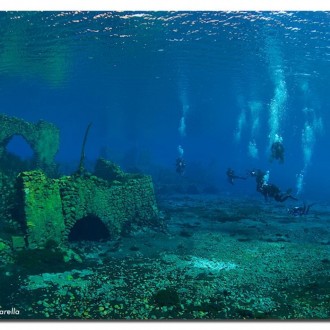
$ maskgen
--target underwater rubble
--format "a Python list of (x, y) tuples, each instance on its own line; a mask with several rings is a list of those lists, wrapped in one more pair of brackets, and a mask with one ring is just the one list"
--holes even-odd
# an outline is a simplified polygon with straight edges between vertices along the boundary
[[(285, 209), (262, 203), (254, 199), (243, 200), (220, 195), (214, 196), (178, 195), (160, 200), (161, 217), (166, 224), (166, 230), (158, 230), (144, 226), (138, 227), (118, 239), (94, 242), (82, 241), (71, 242), (69, 246), (83, 258), (83, 262), (66, 269), (47, 268), (26, 271), (9, 297), (10, 304), (20, 310), (24, 317), (34, 319), (90, 319), (115, 320), (208, 319), (213, 320), (242, 319), (329, 319), (330, 283), (330, 253), (328, 205), (314, 208), (316, 212), (302, 219), (288, 215)], [(7, 275), (15, 282), (15, 276)]]

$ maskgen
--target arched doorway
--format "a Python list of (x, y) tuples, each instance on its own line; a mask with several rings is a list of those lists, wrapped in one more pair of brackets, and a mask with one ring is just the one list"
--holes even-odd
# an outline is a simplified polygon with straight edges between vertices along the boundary
[(105, 240), (110, 238), (110, 234), (107, 228), (104, 224), (100, 219), (100, 218), (94, 215), (88, 215), (78, 220), (72, 228), (68, 236), (68, 242), (83, 241), (96, 241)]
[(7, 139), (3, 145), (5, 152), (2, 156), (0, 167), (1, 171), (2, 171), (8, 175), (16, 177), (19, 172), (27, 171), (32, 169), (33, 167), (35, 156), (35, 152), (27, 141), (22, 135), (18, 134), (14, 134)]
[(6, 151), (11, 154), (14, 155), (22, 160), (31, 159), (33, 156), (34, 152), (31, 147), (27, 142), (21, 135), (15, 135), (17, 134), (13, 135), (9, 141), (6, 146)]

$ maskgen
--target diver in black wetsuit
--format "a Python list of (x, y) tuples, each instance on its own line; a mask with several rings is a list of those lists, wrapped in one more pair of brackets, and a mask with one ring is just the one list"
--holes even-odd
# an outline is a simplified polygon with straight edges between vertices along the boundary
[(228, 168), (226, 173), (229, 183), (233, 185), (234, 184), (234, 180), (236, 179), (240, 179), (245, 180), (248, 178), (244, 177), (243, 177), (235, 175), (235, 173), (233, 169), (229, 168)]
[(276, 185), (272, 184), (263, 184), (260, 189), (259, 192), (261, 192), (264, 196), (267, 201), (269, 197), (274, 198), (275, 201), (279, 202), (283, 202), (290, 198), (290, 199), (294, 200), (298, 200), (298, 199), (292, 196), (289, 191), (285, 193), (282, 193), (280, 190)]
[(308, 205), (304, 202), (303, 206), (297, 206), (287, 210), (290, 215), (296, 216), (294, 217), (308, 215), (309, 213), (310, 208), (314, 205), (315, 205), (315, 203), (309, 204)]
[(284, 161), (284, 147), (282, 143), (283, 142), (277, 141), (273, 143), (271, 147), (271, 156), (270, 161), (273, 161), (274, 159), (279, 160), (280, 163), (283, 163)]
[(183, 176), (184, 174), (186, 165), (184, 159), (182, 157), (178, 157), (176, 160), (176, 171), (179, 175)]
[(275, 185), (273, 184), (269, 184), (264, 182), (264, 177), (266, 173), (258, 169), (259, 170), (254, 170), (250, 171), (250, 176), (255, 177), (256, 177), (257, 188), (255, 189), (263, 195), (266, 201), (270, 198), (274, 198), (275, 201), (279, 202), (283, 202), (290, 198), (294, 200), (299, 200), (290, 194), (290, 190), (289, 189), (286, 193), (282, 193), (279, 188)]

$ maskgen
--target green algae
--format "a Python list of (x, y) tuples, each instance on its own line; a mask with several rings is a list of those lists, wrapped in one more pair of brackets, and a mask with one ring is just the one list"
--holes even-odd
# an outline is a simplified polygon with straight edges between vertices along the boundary
[(158, 211), (155, 199), (151, 177), (147, 176), (132, 177), (128, 175), (124, 183), (113, 184), (113, 181), (108, 181), (93, 175), (75, 176), (66, 176), (56, 179), (48, 178), (42, 171), (22, 172), (19, 176), (22, 198), (21, 208), (24, 210), (22, 219), (28, 239), (28, 247), (33, 248), (42, 247), (48, 239), (55, 240), (58, 244), (67, 242), (71, 230), (77, 221), (88, 216), (98, 217), (104, 224), (112, 238), (118, 237), (127, 227), (125, 223), (135, 223), (139, 225), (147, 224), (151, 225), (159, 223)]

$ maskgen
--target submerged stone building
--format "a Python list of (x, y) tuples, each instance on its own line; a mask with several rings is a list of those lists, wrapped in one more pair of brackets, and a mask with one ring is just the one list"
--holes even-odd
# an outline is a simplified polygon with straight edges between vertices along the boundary
[[(54, 241), (59, 244), (67, 242), (71, 231), (78, 222), (89, 217), (95, 221), (101, 221), (108, 232), (110, 238), (117, 238), (125, 228), (133, 223), (139, 225), (157, 225), (158, 213), (151, 177), (147, 176), (123, 173), (115, 179), (107, 179), (89, 174), (82, 176), (65, 176), (58, 179), (49, 179), (42, 171), (32, 171), (19, 174), (19, 185), (21, 193), (21, 205), (23, 213), (23, 223), (26, 229), (26, 235), (27, 245), (31, 248), (43, 246), (50, 240)], [(111, 162), (99, 159), (97, 168), (103, 167), (105, 174), (107, 169), (110, 178), (112, 168), (119, 168)], [(93, 232), (93, 223), (91, 223), (89, 230)]]
[[(0, 122), (6, 129), (0, 134), (0, 162), (4, 161), (0, 167), (1, 187), (9, 187), (7, 199), (11, 203), (3, 202), (0, 211), (0, 221), (8, 220), (17, 230), (11, 236), (11, 245), (14, 249), (26, 247), (34, 249), (45, 247), (49, 241), (58, 245), (66, 245), (75, 227), (82, 223), (88, 224), (87, 232), (93, 233), (93, 228), (102, 225), (101, 230), (106, 231), (108, 238), (116, 238), (133, 226), (157, 226), (159, 221), (157, 206), (151, 177), (146, 175), (125, 173), (115, 164), (104, 159), (98, 159), (93, 173), (76, 173), (70, 176), (64, 176), (57, 178), (50, 177), (46, 173), (51, 173), (55, 165), (54, 158), (58, 148), (59, 140), (58, 129), (51, 124), (44, 122), (35, 125), (24, 122), (19, 119), (1, 115)], [(13, 175), (6, 174), (6, 169), (4, 165), (9, 155), (5, 148), (12, 135), (22, 135), (34, 151), (35, 169), (20, 172)], [(1, 237), (0, 231), (0, 241), (9, 237)]]

